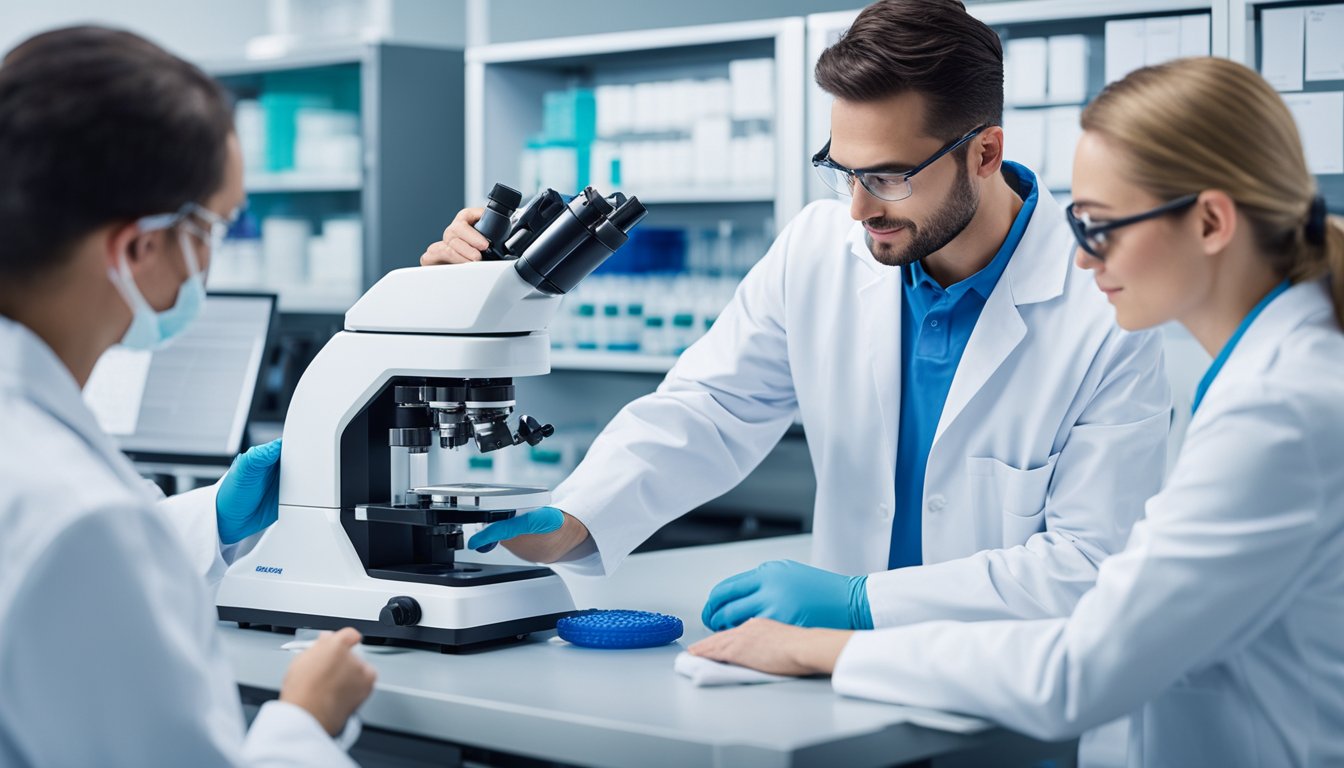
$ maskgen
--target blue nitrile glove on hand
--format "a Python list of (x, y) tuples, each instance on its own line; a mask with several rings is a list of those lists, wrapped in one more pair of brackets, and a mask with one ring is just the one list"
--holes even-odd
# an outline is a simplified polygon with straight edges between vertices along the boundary
[(236, 457), (228, 471), (220, 483), (216, 499), (217, 526), (221, 542), (228, 546), (262, 531), (278, 519), (279, 463), (281, 452), (281, 439), (267, 443), (252, 447)]
[(709, 629), (720, 631), (735, 627), (754, 617), (768, 618), (799, 626), (844, 629), (872, 629), (873, 625), (866, 588), (866, 576), (846, 576), (791, 561), (768, 561), (757, 568), (733, 576), (719, 583), (711, 592), (702, 613), (702, 620)]
[(493, 550), (498, 543), (522, 535), (545, 534), (555, 532), (564, 525), (564, 513), (552, 507), (542, 507), (535, 510), (504, 520), (490, 524), (473, 536), (468, 542), (468, 548), (484, 553)]

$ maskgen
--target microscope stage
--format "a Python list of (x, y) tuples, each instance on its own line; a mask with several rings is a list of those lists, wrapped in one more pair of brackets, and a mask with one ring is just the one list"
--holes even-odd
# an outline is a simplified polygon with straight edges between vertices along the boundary
[(417, 487), (410, 490), (412, 494), (430, 497), (433, 505), (480, 510), (516, 510), (537, 508), (549, 504), (551, 498), (549, 489), (539, 487), (499, 484), (453, 483)]

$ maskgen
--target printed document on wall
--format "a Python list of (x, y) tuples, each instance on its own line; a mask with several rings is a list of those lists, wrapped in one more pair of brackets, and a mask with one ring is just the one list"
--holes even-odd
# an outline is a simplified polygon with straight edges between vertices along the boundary
[(1303, 142), (1309, 169), (1314, 174), (1344, 174), (1344, 92), (1284, 94), (1284, 99), (1294, 116)]
[(1306, 71), (1305, 76), (1306, 81), (1335, 80), (1344, 79), (1344, 31), (1344, 4), (1305, 8)]
[(1299, 91), (1303, 88), (1304, 46), (1304, 8), (1266, 9), (1261, 13), (1261, 75), (1278, 91)]

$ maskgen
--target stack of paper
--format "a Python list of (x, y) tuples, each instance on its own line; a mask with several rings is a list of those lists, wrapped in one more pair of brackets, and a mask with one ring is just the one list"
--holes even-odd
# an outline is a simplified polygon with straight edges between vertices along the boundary
[(1344, 80), (1344, 47), (1340, 44), (1344, 39), (1344, 5), (1305, 8), (1305, 77), (1306, 81)]
[(1305, 17), (1303, 8), (1267, 9), (1261, 13), (1261, 74), (1272, 86), (1281, 91), (1297, 91), (1303, 88), (1304, 24)]

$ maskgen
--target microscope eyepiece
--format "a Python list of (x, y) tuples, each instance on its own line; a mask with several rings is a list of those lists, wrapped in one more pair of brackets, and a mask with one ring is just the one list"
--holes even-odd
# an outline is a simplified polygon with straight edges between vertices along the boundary
[(623, 232), (628, 234), (647, 214), (647, 209), (635, 196), (628, 199), (618, 193), (616, 194), (621, 198), (615, 210), (609, 217), (609, 222)]
[(607, 216), (614, 210), (612, 204), (602, 197), (592, 186), (585, 188), (570, 204), (570, 209), (580, 221), (589, 226), (594, 226)]
[(498, 211), (509, 217), (522, 202), (522, 196), (520, 192), (506, 185), (496, 183), (488, 196), (487, 207)]
[(476, 224), (474, 228), (490, 241), (490, 246), (483, 254), (483, 260), (501, 260), (506, 258), (505, 242), (511, 225), (510, 219), (522, 200), (521, 193), (503, 184), (495, 184), (489, 195), (482, 217)]
[(628, 240), (628, 233), (645, 215), (646, 211), (636, 198), (628, 198), (618, 194), (606, 199), (592, 187), (587, 187), (554, 216), (547, 227), (537, 235), (519, 256), (515, 268), (523, 279), (542, 292), (553, 295), (568, 293)]

